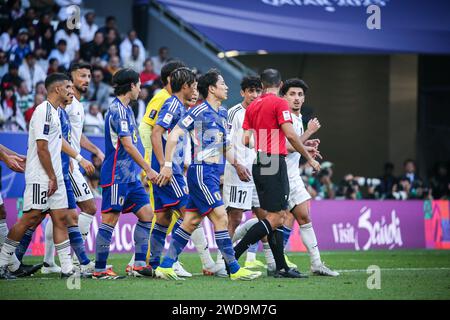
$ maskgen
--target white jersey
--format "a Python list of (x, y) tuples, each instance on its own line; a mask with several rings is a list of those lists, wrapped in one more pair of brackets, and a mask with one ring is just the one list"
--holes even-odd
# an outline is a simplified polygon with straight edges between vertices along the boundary
[(79, 154), (81, 150), (80, 142), (85, 118), (85, 113), (83, 104), (78, 100), (74, 97), (72, 103), (66, 107), (66, 111), (69, 117), (71, 128), (71, 145)]
[[(300, 177), (299, 163), (301, 156), (299, 152), (291, 152), (293, 153), (289, 153), (286, 157), (286, 165), (287, 163), (289, 181), (291, 181), (295, 179), (299, 179)], [(293, 126), (295, 131), (299, 137), (304, 133), (303, 125), (302, 120), (302, 116), (300, 115), (299, 117), (292, 113)]]
[(36, 107), (30, 122), (29, 131), (27, 157), (27, 162), (25, 172), (26, 184), (37, 183), (48, 183), (49, 178), (40, 161), (37, 152), (37, 140), (44, 140), (48, 141), (48, 148), (51, 158), (51, 162), (58, 181), (63, 181), (62, 163), (61, 159), (62, 145), (62, 136), (60, 120), (57, 109), (52, 106), (48, 101), (45, 101)]

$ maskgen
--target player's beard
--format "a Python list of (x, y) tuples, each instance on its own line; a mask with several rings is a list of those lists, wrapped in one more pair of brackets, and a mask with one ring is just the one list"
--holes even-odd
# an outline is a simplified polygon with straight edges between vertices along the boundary
[(87, 92), (88, 88), (88, 86), (84, 87), (80, 86), (75, 86), (76, 90), (82, 94), (85, 94)]

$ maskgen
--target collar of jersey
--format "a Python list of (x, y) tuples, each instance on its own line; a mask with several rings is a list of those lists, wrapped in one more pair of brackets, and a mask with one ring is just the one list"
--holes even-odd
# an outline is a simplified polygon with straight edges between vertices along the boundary
[(180, 106), (186, 107), (184, 105), (178, 98), (174, 93), (172, 96), (173, 97), (182, 105)]
[[(216, 111), (206, 100), (206, 98), (203, 103), (207, 105), (213, 112), (219, 115), (219, 110)], [(220, 110), (220, 105), (219, 108)]]
[(128, 106), (123, 105), (123, 104), (120, 100), (120, 98), (119, 100), (117, 96), (116, 95), (115, 100), (117, 100), (118, 101), (120, 105), (121, 105), (127, 110), (128, 110)]

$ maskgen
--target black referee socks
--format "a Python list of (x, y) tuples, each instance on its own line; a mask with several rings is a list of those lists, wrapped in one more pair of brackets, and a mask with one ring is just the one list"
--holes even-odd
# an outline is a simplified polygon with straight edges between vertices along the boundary
[(275, 231), (268, 235), (268, 242), (272, 251), (276, 265), (277, 270), (279, 270), (283, 269), (288, 270), (289, 268), (287, 265), (284, 255), (284, 233), (282, 228), (277, 228)]
[(241, 255), (253, 244), (261, 240), (264, 236), (272, 234), (272, 228), (268, 220), (265, 219), (260, 221), (251, 227), (248, 231), (243, 238), (234, 249), (235, 253), (236, 260), (238, 260)]

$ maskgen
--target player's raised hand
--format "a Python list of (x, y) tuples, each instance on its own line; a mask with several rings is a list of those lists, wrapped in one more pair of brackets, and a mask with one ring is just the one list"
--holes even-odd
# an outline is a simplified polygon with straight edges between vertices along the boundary
[(53, 177), (49, 179), (48, 188), (47, 198), (48, 197), (52, 196), (57, 190), (58, 188), (57, 180), (56, 177)]
[(307, 146), (305, 146), (305, 150), (310, 154), (313, 159), (320, 158), (318, 159), (322, 159), (322, 155), (321, 155), (319, 150), (315, 147)]
[(310, 146), (315, 148), (319, 148), (318, 147), (320, 143), (320, 140), (318, 139), (310, 139), (304, 142), (305, 147), (306, 146)]
[(89, 176), (93, 175), (95, 171), (95, 168), (93, 164), (89, 161), (85, 159), (82, 159), (80, 162), (80, 164), (84, 170), (85, 170), (88, 175)]
[(25, 165), (26, 163), (25, 161), (26, 159), (27, 158), (16, 155), (8, 155), (5, 160), (5, 162), (8, 168), (16, 172), (23, 173), (25, 169)]
[(168, 167), (164, 166), (161, 170), (157, 178), (157, 184), (161, 187), (167, 184), (171, 181), (173, 173), (173, 171), (171, 167)]
[(235, 167), (235, 168), (240, 180), (246, 182), (252, 181), (251, 180), (251, 174), (247, 167), (244, 166), (240, 164), (237, 164), (233, 166)]
[(320, 128), (321, 126), (319, 120), (316, 118), (314, 118), (309, 121), (307, 125), (307, 130), (313, 133), (317, 132)]

